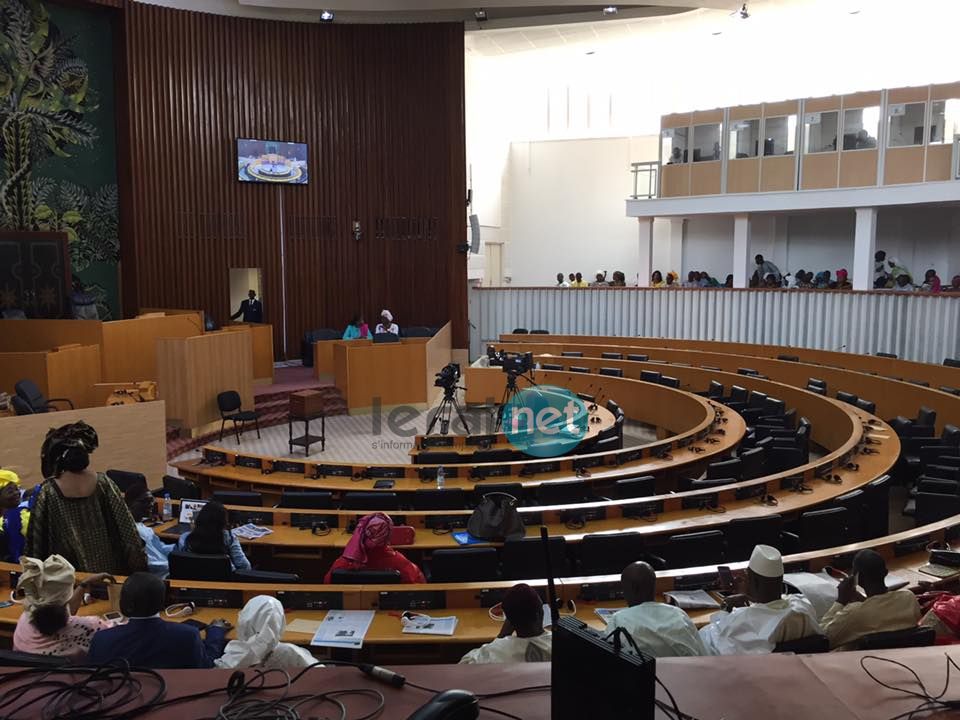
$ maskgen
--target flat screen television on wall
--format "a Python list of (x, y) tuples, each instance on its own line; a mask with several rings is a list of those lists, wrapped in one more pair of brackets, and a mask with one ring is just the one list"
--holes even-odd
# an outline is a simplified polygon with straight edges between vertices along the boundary
[(238, 179), (242, 182), (285, 184), (307, 184), (309, 177), (306, 144), (269, 140), (237, 139), (237, 157)]

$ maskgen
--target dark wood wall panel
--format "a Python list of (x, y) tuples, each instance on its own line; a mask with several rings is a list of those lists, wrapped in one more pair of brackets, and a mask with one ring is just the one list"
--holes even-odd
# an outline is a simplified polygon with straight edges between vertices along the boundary
[[(125, 65), (129, 120), (129, 171), (122, 267), (126, 312), (142, 307), (199, 307), (224, 323), (229, 314), (229, 267), (262, 267), (266, 320), (274, 324), (279, 353), (281, 320), (280, 213), (285, 226), (289, 355), (298, 356), (301, 333), (315, 327), (343, 327), (354, 312), (363, 312), (371, 322), (384, 306), (391, 309), (401, 325), (437, 325), (453, 321), (455, 347), (467, 347), (466, 257), (456, 251), (465, 239), (465, 190), (463, 30), (459, 24), (397, 25), (317, 25), (253, 20), (175, 10), (131, 2), (125, 8)], [(310, 184), (281, 187), (237, 182), (234, 144), (237, 136), (309, 143)], [(352, 221), (361, 222), (362, 238), (353, 238)]]

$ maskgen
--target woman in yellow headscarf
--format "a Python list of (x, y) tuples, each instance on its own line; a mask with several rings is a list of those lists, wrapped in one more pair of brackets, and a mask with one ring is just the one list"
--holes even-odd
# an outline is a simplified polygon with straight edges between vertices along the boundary
[(35, 500), (36, 492), (32, 490), (26, 498), (22, 498), (19, 476), (11, 470), (0, 469), (0, 518), (0, 532), (2, 532), (2, 555), (4, 560), (10, 562), (18, 562), (24, 550), (25, 540), (30, 514), (30, 504)]

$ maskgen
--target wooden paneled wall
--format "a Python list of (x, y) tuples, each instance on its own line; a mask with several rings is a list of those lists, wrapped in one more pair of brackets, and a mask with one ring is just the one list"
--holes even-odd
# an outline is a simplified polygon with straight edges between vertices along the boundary
[[(298, 357), (302, 332), (317, 327), (342, 328), (356, 311), (372, 322), (384, 306), (392, 310), (399, 324), (441, 326), (452, 321), (454, 348), (467, 346), (466, 257), (455, 250), (465, 239), (464, 58), (463, 31), (461, 24), (374, 25), (327, 25), (255, 20), (177, 10), (131, 1), (123, 9), (120, 103), (121, 203), (123, 301), (128, 317), (142, 307), (200, 307), (223, 324), (230, 313), (228, 272), (231, 267), (262, 267), (265, 321), (274, 325), (276, 351), (282, 347), (280, 215), (285, 225), (289, 356)], [(237, 182), (236, 138), (293, 140), (309, 144), (310, 185), (278, 187)], [(362, 238), (353, 238), (353, 221), (361, 223)]]

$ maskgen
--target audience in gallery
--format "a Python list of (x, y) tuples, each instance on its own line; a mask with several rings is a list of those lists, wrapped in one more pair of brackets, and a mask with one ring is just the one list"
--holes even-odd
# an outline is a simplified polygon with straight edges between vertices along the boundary
[(557, 282), (556, 287), (565, 288), (570, 288), (570, 283), (565, 280), (562, 272), (557, 273)]
[[(915, 626), (921, 617), (921, 610), (915, 594), (905, 589), (889, 591), (886, 585), (887, 569), (884, 559), (875, 551), (866, 549), (858, 552), (853, 559), (852, 573), (839, 582), (836, 601), (824, 615), (820, 621), (824, 633), (830, 642), (831, 649), (851, 649), (860, 637), (873, 633), (900, 630)], [(865, 596), (857, 590), (857, 585), (864, 590)]]
[(195, 516), (193, 528), (180, 536), (176, 548), (194, 553), (208, 555), (229, 555), (233, 571), (250, 570), (251, 566), (236, 536), (232, 534), (229, 528), (227, 512), (222, 504), (216, 501), (207, 501)]
[(645, 562), (634, 562), (625, 568), (621, 577), (621, 585), (628, 607), (615, 613), (608, 621), (605, 632), (609, 634), (620, 628), (630, 634), (642, 651), (654, 657), (695, 656), (707, 654), (695, 625), (686, 612), (678, 607), (655, 601), (656, 575), (652, 567)]
[(758, 254), (755, 257), (755, 263), (757, 267), (751, 279), (751, 286), (758, 286), (762, 284), (769, 286), (768, 279), (772, 275), (777, 287), (782, 284), (782, 274), (779, 269), (773, 262), (764, 259), (764, 255)]
[(137, 530), (144, 545), (147, 558), (148, 571), (157, 575), (162, 578), (167, 576), (169, 571), (168, 558), (175, 545), (164, 543), (153, 529), (145, 524), (143, 520), (152, 520), (156, 518), (156, 505), (154, 497), (144, 483), (135, 483), (129, 487), (125, 493), (125, 501), (135, 521)]
[(460, 661), (461, 664), (475, 664), (529, 662), (545, 662), (551, 660), (552, 642), (551, 634), (544, 628), (544, 606), (542, 600), (536, 591), (527, 584), (521, 583), (511, 588), (505, 595), (501, 605), (504, 618), (503, 625), (496, 639), (466, 653)]
[(317, 664), (316, 658), (306, 649), (281, 641), (286, 625), (284, 606), (274, 596), (258, 595), (249, 600), (239, 613), (236, 630), (237, 638), (227, 643), (222, 655), (213, 662), (216, 668), (260, 668), (270, 670), (296, 671)]
[(575, 274), (573, 282), (571, 282), (571, 287), (578, 288), (588, 287), (588, 283), (584, 280), (581, 273), (577, 272)]
[(82, 421), (53, 429), (47, 434), (41, 449), (41, 469), (46, 480), (42, 483), (30, 516), (24, 553), (31, 557), (63, 556), (79, 572), (106, 572), (119, 575), (126, 575), (147, 568), (146, 554), (134, 521), (116, 486), (107, 476), (89, 470), (90, 455), (98, 446), (98, 438), (94, 429)]
[(13, 637), (14, 651), (43, 655), (60, 656), (76, 662), (85, 660), (95, 632), (110, 626), (98, 616), (77, 617), (76, 613), (81, 606), (86, 592), (92, 585), (114, 580), (107, 574), (94, 575), (77, 585), (74, 568), (64, 557), (52, 555), (43, 560), (24, 556), (21, 561), (21, 574), (12, 597), (13, 601), (23, 605), (23, 610), (17, 622)]
[(651, 276), (650, 287), (656, 288), (660, 288), (665, 287), (665, 283), (663, 279), (662, 273), (658, 270), (654, 270)]
[(29, 524), (30, 512), (39, 493), (40, 484), (27, 492), (21, 491), (19, 476), (11, 470), (0, 468), (0, 552), (4, 561), (17, 563), (23, 554), (26, 541), (25, 535)]
[(771, 546), (757, 545), (754, 549), (747, 568), (746, 594), (727, 597), (727, 604), (733, 610), (714, 614), (710, 623), (699, 631), (707, 654), (727, 655), (736, 654), (762, 654), (772, 652), (777, 644), (822, 633), (812, 603), (801, 595), (783, 595), (783, 562), (780, 552)]
[(608, 286), (608, 282), (606, 280), (606, 272), (598, 270), (595, 274), (595, 281), (590, 283), (590, 287), (595, 287)]
[(333, 564), (324, 579), (325, 583), (332, 583), (332, 575), (335, 570), (394, 570), (400, 573), (400, 583), (426, 583), (425, 577), (419, 567), (390, 546), (394, 525), (390, 517), (384, 513), (378, 512), (361, 517), (342, 554)]
[(387, 308), (381, 311), (380, 321), (376, 326), (374, 332), (376, 334), (390, 333), (389, 334), (399, 335), (399, 328), (397, 324), (393, 322), (393, 315)]
[(356, 314), (351, 320), (345, 329), (341, 339), (345, 340), (364, 339), (369, 338), (369, 328), (367, 324), (364, 320), (362, 314)]
[(231, 625), (225, 620), (216, 619), (206, 627), (205, 639), (201, 639), (199, 630), (194, 626), (178, 622), (167, 622), (160, 617), (165, 604), (166, 588), (164, 581), (152, 573), (138, 572), (129, 576), (122, 586), (120, 597), (120, 611), (126, 619), (126, 623), (97, 631), (90, 645), (88, 662), (97, 666), (123, 660), (131, 666), (158, 669), (197, 669), (214, 667), (214, 661), (222, 655), (226, 644), (226, 634)]
[(919, 289), (924, 292), (938, 293), (942, 291), (942, 285), (941, 280), (937, 274), (935, 269), (928, 269), (925, 274), (924, 282)]

